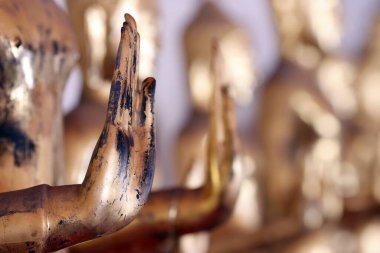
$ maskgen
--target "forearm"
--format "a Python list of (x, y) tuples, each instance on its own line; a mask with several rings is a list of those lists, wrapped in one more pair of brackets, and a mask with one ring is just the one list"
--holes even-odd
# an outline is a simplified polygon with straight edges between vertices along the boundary
[[(78, 211), (78, 206), (73, 203), (79, 203), (78, 199), (80, 195), (78, 193), (79, 185), (56, 187), (51, 187), (47, 185), (41, 185), (18, 191), (3, 193), (0, 194), (0, 210), (2, 210), (0, 218), (0, 244), (7, 248), (10, 252), (12, 248), (18, 252), (30, 252), (30, 250), (41, 251), (50, 251), (62, 248), (68, 244), (78, 242), (73, 238), (69, 238), (73, 231), (73, 226), (67, 226), (62, 230), (63, 221), (73, 217)], [(80, 230), (76, 232), (82, 233)]]
[(1, 244), (8, 243), (13, 243), (33, 241), (39, 243), (45, 238), (47, 229), (47, 222), (44, 208), (45, 197), (46, 199), (47, 184), (38, 186), (22, 190), (4, 193), (0, 193), (0, 211), (1, 209), (0, 218), (0, 240)]

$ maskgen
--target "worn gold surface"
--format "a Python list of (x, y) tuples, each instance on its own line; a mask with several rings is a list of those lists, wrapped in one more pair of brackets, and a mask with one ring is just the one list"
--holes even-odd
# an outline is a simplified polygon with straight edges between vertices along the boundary
[(226, 89), (220, 86), (220, 81), (216, 80), (218, 85), (212, 102), (207, 144), (205, 166), (207, 168), (205, 184), (195, 189), (178, 188), (156, 191), (151, 194), (148, 201), (137, 219), (124, 229), (113, 235), (77, 246), (71, 249), (71, 252), (156, 252), (164, 249), (169, 250), (173, 245), (163, 245), (164, 240), (171, 237), (175, 238), (183, 234), (212, 228), (225, 221), (232, 211), (243, 177), (240, 165), (236, 167), (235, 130), (233, 112), (233, 105)]
[[(62, 127), (61, 94), (68, 75), (77, 58), (77, 52), (74, 35), (64, 13), (49, 0), (45, 4), (41, 1), (9, 1), (1, 0), (0, 5), (0, 143), (0, 192), (16, 190), (44, 183), (55, 184), (62, 171)], [(50, 15), (54, 15), (53, 20)]]
[(119, 38), (119, 25), (123, 18), (123, 13), (127, 12), (134, 16), (138, 24), (141, 44), (141, 54), (139, 78), (152, 75), (154, 67), (157, 45), (157, 4), (155, 0), (119, 0), (115, 1), (103, 0), (67, 0), (69, 14), (77, 36), (81, 56), (80, 61), (84, 86), (81, 100), (79, 104), (65, 119), (65, 168), (64, 183), (80, 183), (83, 179), (90, 161), (93, 148), (98, 138), (98, 134), (103, 126), (103, 119), (107, 103), (114, 62), (116, 57)]
[(150, 191), (153, 178), (155, 151), (155, 130), (153, 102), (155, 87), (155, 81), (152, 77), (147, 79), (141, 84), (137, 80), (139, 57), (139, 36), (136, 29), (136, 24), (131, 16), (125, 15), (126, 20), (122, 28), (121, 37), (111, 89), (106, 120), (103, 130), (96, 146), (85, 178), (82, 184), (52, 187), (47, 185), (41, 185), (18, 191), (0, 193), (0, 250), (7, 252), (50, 252), (66, 247), (116, 231), (129, 224), (144, 204)]
[(85, 93), (101, 100), (101, 102), (106, 103), (108, 98), (109, 81), (112, 77), (114, 60), (117, 53), (117, 49), (119, 34), (118, 25), (123, 19), (123, 13), (127, 12), (134, 16), (139, 26), (139, 32), (141, 36), (141, 57), (140, 68), (141, 76), (148, 76), (153, 74), (157, 43), (157, 1), (118, 0), (114, 1), (104, 0), (84, 0), (80, 1), (72, 0), (67, 1), (70, 18), (74, 24), (74, 28), (78, 38), (78, 43), (80, 47), (81, 57), (80, 62), (83, 74)]

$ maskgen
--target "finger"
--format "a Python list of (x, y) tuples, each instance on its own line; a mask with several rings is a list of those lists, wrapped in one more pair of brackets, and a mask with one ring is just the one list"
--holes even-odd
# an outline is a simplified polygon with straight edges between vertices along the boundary
[(214, 40), (212, 43), (211, 60), (211, 73), (214, 85), (213, 90), (213, 94), (212, 103), (211, 107), (212, 109), (211, 113), (214, 113), (215, 129), (214, 134), (216, 134), (216, 141), (224, 141), (225, 136), (224, 135), (222, 124), (223, 111), (222, 98), (222, 87), (224, 68), (224, 62), (221, 54), (221, 50), (218, 41)]
[(134, 157), (137, 157), (136, 161), (142, 161), (144, 170), (141, 171), (147, 176), (141, 176), (141, 184), (144, 185), (151, 182), (151, 177), (153, 177), (155, 165), (155, 132), (154, 103), (156, 82), (154, 78), (150, 77), (142, 81), (142, 101), (141, 106), (136, 114), (139, 114), (138, 119), (138, 123), (137, 121), (133, 123), (133, 138), (135, 139), (133, 148), (134, 150)]
[(117, 125), (125, 125), (126, 123), (131, 124), (132, 117), (132, 113), (135, 107), (136, 101), (134, 103), (133, 99), (139, 97), (134, 93), (138, 93), (138, 84), (137, 80), (139, 53), (139, 36), (137, 30), (136, 23), (130, 15), (126, 14), (125, 21), (121, 30), (121, 38), (118, 50), (114, 73), (111, 86), (109, 102), (107, 114), (107, 120)]
[(150, 77), (144, 80), (142, 85), (143, 89), (142, 100), (139, 118), (139, 121), (135, 122), (137, 123), (141, 126), (146, 126), (144, 127), (152, 128), (152, 124), (154, 124), (154, 103), (155, 93), (156, 81), (154, 78)]
[(209, 128), (208, 137), (207, 153), (208, 165), (211, 168), (218, 166), (217, 161), (218, 163), (218, 139), (221, 133), (220, 130), (220, 126), (219, 122), (221, 118), (220, 116), (221, 112), (220, 88), (220, 70), (221, 66), (220, 61), (219, 46), (216, 40), (212, 44), (210, 71), (213, 82), (213, 91), (211, 99), (210, 110)]
[(144, 161), (148, 164), (154, 164), (154, 161), (152, 163), (152, 159), (154, 160), (155, 154), (155, 130), (156, 130), (155, 126), (154, 107), (155, 91), (156, 83), (155, 79), (151, 77), (144, 80), (143, 85), (143, 101), (141, 111), (141, 115), (139, 124), (144, 128), (145, 136), (144, 136), (146, 144), (145, 148), (144, 157)]
[(234, 157), (235, 147), (234, 138), (236, 138), (235, 133), (236, 126), (236, 122), (234, 108), (234, 103), (227, 86), (221, 86), (221, 99), (222, 105), (221, 122), (223, 129), (224, 152), (223, 156), (225, 160), (225, 164), (229, 164), (232, 163), (233, 155)]
[(224, 77), (223, 75), (224, 71), (223, 60), (218, 42), (214, 41), (212, 46), (211, 69), (212, 77), (214, 81), (214, 89), (211, 106), (210, 107), (210, 120), (208, 152), (209, 152), (209, 162), (216, 160), (222, 162), (222, 174), (228, 173), (231, 167), (234, 153), (233, 133), (234, 125), (234, 113), (233, 102), (227, 86), (222, 84)]
[(155, 131), (154, 108), (154, 99), (156, 82), (154, 78), (150, 77), (143, 81), (142, 86), (141, 99), (140, 97), (141, 103), (140, 107), (134, 110), (134, 120), (132, 124), (131, 128), (128, 129), (128, 133), (133, 140), (133, 149), (140, 152), (142, 154), (146, 151), (148, 152), (154, 146), (155, 136)]

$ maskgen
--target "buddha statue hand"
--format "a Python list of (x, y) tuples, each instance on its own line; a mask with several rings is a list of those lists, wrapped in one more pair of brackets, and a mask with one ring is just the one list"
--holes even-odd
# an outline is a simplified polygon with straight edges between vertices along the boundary
[(17, 191), (0, 193), (0, 252), (49, 252), (54, 251), (119, 230), (131, 222), (145, 203), (151, 188), (155, 163), (155, 134), (154, 107), (155, 79), (147, 78), (142, 84), (138, 82), (139, 48), (139, 36), (134, 19), (130, 15), (125, 15), (125, 21), (121, 30), (121, 39), (112, 82), (106, 121), (104, 128), (96, 146), (85, 178), (82, 184), (51, 187), (47, 185), (41, 185)]

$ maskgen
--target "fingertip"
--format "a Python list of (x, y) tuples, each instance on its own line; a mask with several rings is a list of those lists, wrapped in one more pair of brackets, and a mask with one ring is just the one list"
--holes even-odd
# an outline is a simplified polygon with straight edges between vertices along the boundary
[(140, 124), (141, 126), (146, 125), (146, 121), (148, 118), (153, 119), (154, 115), (154, 101), (155, 87), (156, 81), (153, 77), (148, 77), (142, 82), (142, 86), (143, 90), (141, 108), (140, 113), (141, 111), (140, 120)]
[(147, 77), (146, 80), (145, 78), (143, 82), (144, 86), (144, 87), (150, 85), (154, 83), (154, 85), (156, 81), (155, 78), (151, 77)]
[(124, 15), (125, 22), (123, 23), (123, 27), (127, 26), (128, 24), (129, 26), (129, 28), (130, 26), (132, 30), (137, 30), (137, 25), (135, 20), (130, 14), (126, 13)]
[(155, 78), (151, 77), (146, 78), (143, 82), (143, 88), (144, 92), (146, 92), (149, 97), (150, 95), (150, 97), (154, 95), (156, 86), (156, 82)]
[[(139, 49), (139, 45), (140, 39), (138, 32), (137, 33), (136, 23), (132, 16), (128, 14), (125, 14), (125, 21), (121, 29), (121, 34), (116, 60), (116, 67), (118, 68), (122, 65), (121, 63), (126, 63), (127, 59), (133, 59), (133, 69), (136, 73), (136, 63), (138, 56), (131, 56), (135, 51)], [(126, 67), (127, 69), (126, 65), (123, 65), (123, 71)], [(121, 73), (125, 73), (124, 71)]]

